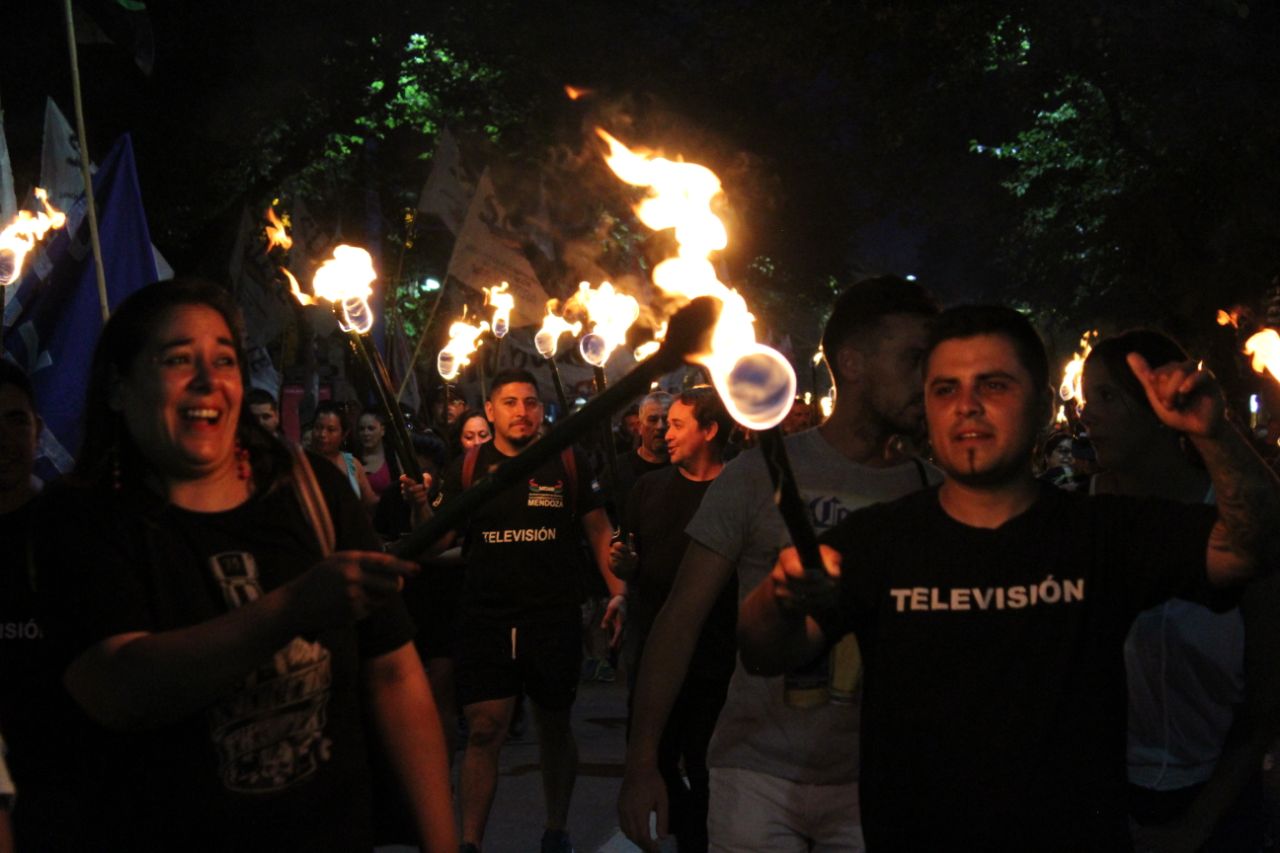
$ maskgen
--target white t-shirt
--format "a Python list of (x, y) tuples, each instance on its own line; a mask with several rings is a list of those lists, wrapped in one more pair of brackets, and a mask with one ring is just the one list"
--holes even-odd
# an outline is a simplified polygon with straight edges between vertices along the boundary
[[(783, 702), (784, 679), (749, 675), (738, 660), (709, 749), (708, 766), (746, 769), (805, 784), (844, 784), (857, 780), (859, 705), (830, 704), (808, 709), (794, 709)], [(778, 551), (791, 543), (773, 499), (773, 488), (759, 449), (753, 449), (728, 464), (709, 489), (687, 530), (688, 536), (736, 565), (741, 600), (771, 572)], [(941, 481), (941, 474), (929, 465), (912, 461), (883, 469), (853, 463), (828, 443), (816, 428), (786, 438), (786, 448), (799, 490), (818, 534), (834, 526), (855, 509), (902, 496)]]

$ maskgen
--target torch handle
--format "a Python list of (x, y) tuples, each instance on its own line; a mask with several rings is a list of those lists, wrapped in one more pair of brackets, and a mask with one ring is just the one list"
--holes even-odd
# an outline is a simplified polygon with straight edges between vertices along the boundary
[[(605, 448), (606, 458), (610, 479), (610, 486), (613, 494), (620, 539), (626, 542), (627, 530), (623, 517), (622, 505), (618, 491), (619, 480), (618, 475), (618, 462), (617, 453), (613, 438), (611, 418), (605, 420), (602, 424), (602, 431)], [(607, 390), (607, 379), (604, 368), (600, 366), (594, 366), (593, 370), (597, 396)]]
[(800, 495), (785, 447), (784, 436), (779, 426), (759, 432), (761, 450), (774, 488), (774, 499), (785, 524), (793, 545), (797, 549), (805, 572), (826, 576), (821, 556), (818, 539), (803, 500)]
[(425, 552), (446, 533), (463, 525), (475, 511), (508, 487), (524, 480), (541, 465), (554, 457), (632, 399), (648, 389), (652, 381), (677, 367), (686, 354), (674, 349), (670, 353), (661, 350), (638, 366), (602, 394), (596, 395), (578, 412), (567, 418), (516, 456), (503, 463), (454, 499), (447, 502), (432, 518), (392, 545), (391, 550), (398, 556), (411, 559)]
[(563, 416), (568, 417), (570, 409), (567, 397), (560, 374), (553, 356), (546, 359), (549, 367), (553, 383)]
[(391, 430), (389, 436), (394, 451), (400, 463), (402, 472), (416, 483), (422, 481), (422, 471), (412, 451), (412, 442), (402, 415), (397, 406), (393, 408), (389, 389), (391, 383), (389, 373), (376, 348), (366, 345), (363, 336), (355, 332), (350, 332), (348, 336), (369, 372), (381, 410)]

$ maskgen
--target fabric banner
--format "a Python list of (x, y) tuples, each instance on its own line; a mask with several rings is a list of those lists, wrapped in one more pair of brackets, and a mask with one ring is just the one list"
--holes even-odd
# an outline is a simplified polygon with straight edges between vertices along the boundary
[(440, 132), (432, 158), (431, 171), (420, 195), (418, 206), (419, 211), (436, 216), (452, 234), (457, 235), (461, 228), (475, 189), (475, 178), (465, 170), (456, 138), (448, 128)]
[(16, 218), (17, 210), (17, 202), (11, 163), (4, 129), (3, 112), (0, 110), (0, 228), (5, 227)]
[[(78, 137), (66, 118), (52, 98), (47, 98), (45, 111), (41, 167), (40, 186), (48, 191), (50, 203), (58, 210), (67, 211), (82, 197), (84, 189)], [(153, 245), (151, 249), (156, 270), (156, 279), (170, 279), (174, 277), (174, 269)], [(95, 174), (98, 167), (91, 160), (90, 173)]]
[[(83, 433), (81, 420), (92, 355), (102, 329), (102, 316), (83, 196), (68, 209), (68, 225), (28, 259), (27, 271), (13, 287), (15, 292), (4, 313), (4, 355), (24, 368), (31, 377), (40, 415), (44, 421), (36, 472), (43, 480), (70, 470)], [(109, 307), (114, 308), (128, 295), (157, 277), (130, 139), (126, 134), (111, 147), (94, 181)]]
[(548, 296), (540, 283), (532, 266), (521, 250), (524, 238), (520, 229), (509, 224), (487, 169), (480, 178), (450, 260), (448, 275), (478, 292), (507, 281), (515, 300), (511, 325), (541, 324)]

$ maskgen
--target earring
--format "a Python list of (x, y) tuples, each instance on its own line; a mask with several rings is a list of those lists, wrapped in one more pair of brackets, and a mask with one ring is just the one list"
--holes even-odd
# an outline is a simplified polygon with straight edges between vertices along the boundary
[(249, 451), (243, 447), (237, 438), (235, 452), (237, 467), (237, 474), (240, 480), (247, 480), (251, 477), (252, 471)]

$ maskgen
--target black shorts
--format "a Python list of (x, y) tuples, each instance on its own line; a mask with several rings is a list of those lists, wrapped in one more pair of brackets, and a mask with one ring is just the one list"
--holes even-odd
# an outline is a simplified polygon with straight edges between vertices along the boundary
[(580, 618), (576, 614), (570, 619), (517, 624), (465, 615), (460, 623), (455, 668), (456, 693), (460, 706), (464, 707), (478, 702), (513, 697), (523, 692), (540, 707), (549, 710), (565, 710), (571, 707), (576, 697), (582, 660), (582, 630)]

